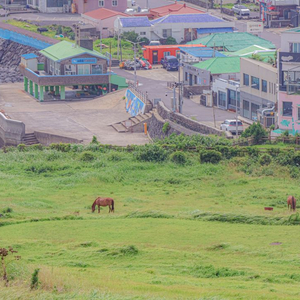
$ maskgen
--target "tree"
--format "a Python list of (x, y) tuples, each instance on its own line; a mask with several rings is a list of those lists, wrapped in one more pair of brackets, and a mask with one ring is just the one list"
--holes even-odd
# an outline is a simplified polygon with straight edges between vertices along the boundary
[(241, 136), (245, 138), (249, 137), (253, 137), (254, 138), (254, 142), (255, 144), (259, 143), (262, 137), (266, 137), (267, 135), (267, 131), (263, 128), (261, 124), (257, 122), (256, 124), (256, 122), (251, 125), (243, 132)]
[(144, 37), (140, 38), (139, 37), (139, 41), (141, 46), (148, 45), (149, 45), (150, 42), (148, 38)]
[(176, 39), (170, 36), (166, 39), (166, 43), (164, 44), (169, 45), (176, 45), (177, 43)]
[(122, 38), (126, 40), (128, 40), (132, 42), (137, 42), (138, 40), (138, 34), (133, 31), (127, 31), (129, 32), (125, 32), (122, 34)]

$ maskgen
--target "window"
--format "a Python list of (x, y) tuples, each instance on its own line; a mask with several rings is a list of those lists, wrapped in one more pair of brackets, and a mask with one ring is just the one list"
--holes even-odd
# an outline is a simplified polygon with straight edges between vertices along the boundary
[(300, 53), (300, 43), (289, 43), (289, 48), (290, 52), (295, 53)]
[(98, 3), (99, 8), (100, 7), (104, 7), (105, 5), (104, 0), (99, 0)]
[(243, 116), (250, 119), (250, 108), (249, 101), (243, 100)]
[(188, 79), (188, 74), (189, 73), (185, 72), (185, 81), (189, 80)]
[(112, 6), (118, 6), (118, 1), (116, 0), (112, 0)]
[(140, 32), (140, 35), (146, 35), (146, 32)]
[(50, 60), (49, 65), (50, 73), (53, 74), (54, 72), (54, 61)]
[(262, 80), (262, 91), (267, 93), (267, 81), (266, 80)]
[(169, 38), (167, 37), (172, 36), (172, 29), (163, 29), (162, 36), (163, 34), (163, 38)]
[(249, 75), (244, 73), (243, 76), (243, 82), (245, 86), (249, 86)]
[(218, 106), (225, 108), (226, 108), (226, 93), (221, 91), (218, 91)]
[(259, 78), (252, 76), (251, 77), (251, 87), (255, 89), (259, 90)]
[(300, 120), (300, 107), (298, 107), (298, 120)]
[(29, 0), (27, 1), (28, 5), (32, 5), (33, 4), (33, 0)]
[(197, 77), (198, 76), (194, 75), (194, 84), (197, 84)]
[(292, 117), (292, 102), (283, 102), (283, 116)]
[(92, 74), (103, 74), (103, 69), (102, 65), (92, 65)]
[(65, 71), (64, 74), (67, 75), (76, 75), (76, 65), (70, 64), (66, 64), (64, 67)]
[(252, 103), (251, 104), (251, 119), (255, 121), (257, 121), (257, 110), (260, 108), (259, 105)]
[(168, 52), (164, 52), (164, 57), (169, 56), (170, 56), (170, 52), (166, 51)]
[(64, 4), (68, 4), (68, 0), (47, 0), (47, 7), (63, 7)]
[(82, 65), (78, 64), (77, 66), (78, 70), (77, 74), (80, 75), (85, 75), (90, 74), (90, 65), (88, 64), (84, 64)]

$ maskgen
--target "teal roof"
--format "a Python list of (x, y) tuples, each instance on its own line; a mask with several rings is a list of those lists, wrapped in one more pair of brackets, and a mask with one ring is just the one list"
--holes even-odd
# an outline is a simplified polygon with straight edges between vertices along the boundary
[(231, 32), (227, 33), (219, 33), (208, 35), (204, 37), (195, 40), (187, 43), (188, 44), (202, 44), (208, 47), (213, 47), (224, 48), (224, 50), (234, 52), (245, 48), (251, 46), (255, 45), (270, 49), (276, 49), (275, 45), (269, 41), (266, 40), (246, 32)]
[[(243, 56), (251, 54), (255, 52), (256, 51), (262, 51), (269, 50), (274, 52), (274, 50), (267, 49), (267, 48), (256, 45), (252, 45), (252, 46), (247, 47), (237, 51), (233, 52), (232, 52), (227, 56)], [(226, 53), (227, 52), (223, 53), (226, 54)]]
[(284, 32), (300, 32), (300, 27), (296, 27), (296, 28), (289, 29)]
[(220, 74), (235, 73), (239, 73), (240, 71), (240, 57), (236, 56), (232, 57), (218, 57), (210, 59), (194, 64), (193, 66), (198, 68), (203, 69), (210, 71), (211, 74)]
[(89, 50), (85, 48), (79, 46), (75, 47), (75, 44), (71, 43), (67, 41), (63, 41), (61, 42), (44, 49), (40, 51), (41, 54), (54, 61), (60, 61), (68, 58), (77, 56), (83, 54), (89, 54), (93, 56), (97, 56), (98, 57), (107, 59), (108, 58), (103, 55), (102, 55), (98, 52)]

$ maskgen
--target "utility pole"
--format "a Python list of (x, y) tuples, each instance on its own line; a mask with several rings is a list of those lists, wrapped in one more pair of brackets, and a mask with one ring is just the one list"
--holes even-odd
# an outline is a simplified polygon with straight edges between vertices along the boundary
[(110, 69), (109, 74), (109, 94), (111, 91), (111, 66), (112, 62), (111, 47), (111, 41), (110, 44), (110, 58), (109, 63), (110, 61), (109, 65)]
[(137, 82), (136, 67), (136, 45), (142, 42), (133, 42), (129, 40), (125, 40), (133, 44), (134, 46), (134, 50), (133, 48), (134, 52), (134, 87), (137, 87)]
[(236, 138), (238, 138), (238, 99), (237, 94), (238, 94), (237, 90), (238, 88), (236, 85)]
[(103, 28), (101, 28), (100, 35), (100, 53), (102, 53), (102, 32)]

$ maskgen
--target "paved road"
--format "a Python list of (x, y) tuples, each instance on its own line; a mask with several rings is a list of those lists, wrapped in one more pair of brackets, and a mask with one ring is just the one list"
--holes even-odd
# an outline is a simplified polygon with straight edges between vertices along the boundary
[[(222, 110), (215, 108), (205, 107), (193, 101), (184, 97), (183, 108), (183, 114), (189, 117), (194, 117), (197, 121), (205, 123), (211, 126), (214, 126), (214, 121), (213, 114), (215, 114), (216, 126), (218, 129), (220, 123), (226, 119), (230, 119), (235, 118), (235, 114), (231, 112)], [(145, 73), (146, 78), (139, 75), (137, 77), (139, 84), (139, 89), (143, 92), (147, 92), (150, 99), (161, 99), (170, 110), (171, 108), (171, 97), (173, 97), (173, 91), (167, 87), (166, 81), (159, 80), (155, 80), (150, 78)], [(134, 80), (134, 76), (132, 72), (127, 71), (117, 68), (113, 68), (113, 72), (117, 73), (118, 75), (123, 76), (130, 80)], [(148, 70), (147, 72), (153, 72), (152, 78), (159, 78), (161, 75), (160, 69), (157, 76), (157, 70)], [(162, 72), (165, 72), (169, 79), (170, 77), (170, 73), (163, 69)], [(176, 78), (178, 77), (177, 72), (174, 72)]]

